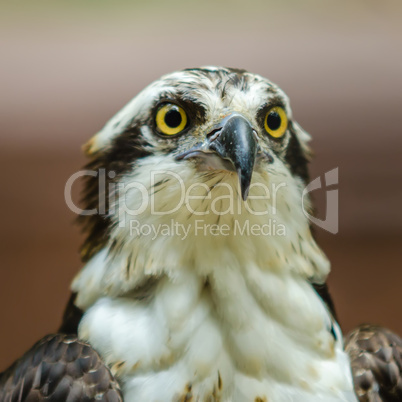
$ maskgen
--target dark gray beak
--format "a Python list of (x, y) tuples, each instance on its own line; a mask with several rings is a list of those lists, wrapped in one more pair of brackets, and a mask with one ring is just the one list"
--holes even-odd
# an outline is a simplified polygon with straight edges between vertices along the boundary
[(247, 199), (252, 177), (253, 170), (257, 151), (257, 139), (256, 134), (249, 121), (244, 117), (237, 113), (233, 113), (223, 119), (213, 130), (208, 136), (207, 142), (182, 154), (177, 156), (176, 159), (187, 159), (193, 157), (205, 157), (212, 154), (217, 155), (224, 160), (228, 170), (236, 171), (239, 177), (241, 194), (244, 201)]
[(219, 156), (232, 162), (238, 175), (240, 182), (240, 187), (243, 200), (247, 199), (248, 194), (251, 182), (257, 148), (256, 136), (252, 127), (248, 120), (239, 114), (231, 114), (224, 119), (222, 123), (222, 129), (216, 135), (211, 138), (210, 149), (215, 151)]

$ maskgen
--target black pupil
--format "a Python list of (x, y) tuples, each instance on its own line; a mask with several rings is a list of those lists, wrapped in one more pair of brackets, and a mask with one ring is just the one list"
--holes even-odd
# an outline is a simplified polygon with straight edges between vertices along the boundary
[(171, 128), (176, 128), (180, 125), (182, 121), (182, 117), (180, 113), (177, 109), (170, 109), (165, 115), (165, 124)]
[(267, 118), (267, 123), (268, 127), (272, 130), (278, 130), (281, 125), (281, 119), (278, 113), (276, 112), (270, 112)]

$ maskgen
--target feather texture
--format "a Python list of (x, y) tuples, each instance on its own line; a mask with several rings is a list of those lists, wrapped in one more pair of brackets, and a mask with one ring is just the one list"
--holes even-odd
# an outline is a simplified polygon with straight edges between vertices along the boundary
[(361, 402), (396, 402), (402, 400), (402, 339), (391, 331), (385, 328), (369, 325), (362, 325), (351, 332), (345, 339), (345, 349), (350, 357), (355, 389), (356, 394)]
[(123, 402), (119, 386), (112, 376), (108, 367), (104, 364), (96, 351), (88, 344), (78, 340), (77, 337), (59, 334), (46, 336), (37, 343), (20, 359), (0, 376), (0, 402), (37, 402), (41, 401), (58, 402), (73, 402), (77, 401), (92, 402), (96, 401), (113, 402)]

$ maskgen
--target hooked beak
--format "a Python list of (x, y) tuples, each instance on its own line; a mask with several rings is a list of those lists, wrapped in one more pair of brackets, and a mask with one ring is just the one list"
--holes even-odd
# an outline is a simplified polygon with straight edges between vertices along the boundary
[(243, 200), (247, 199), (252, 177), (253, 170), (257, 151), (257, 138), (255, 132), (250, 123), (246, 118), (237, 113), (233, 113), (223, 119), (214, 129), (210, 134), (207, 142), (197, 147), (191, 149), (177, 156), (177, 160), (193, 158), (212, 158), (217, 155), (222, 159), (221, 168), (231, 171), (236, 171), (239, 177), (241, 193)]

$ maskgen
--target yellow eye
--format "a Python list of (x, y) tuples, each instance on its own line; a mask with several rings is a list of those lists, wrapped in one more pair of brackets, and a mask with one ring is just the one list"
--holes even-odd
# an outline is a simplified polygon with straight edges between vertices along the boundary
[(283, 108), (277, 106), (270, 109), (266, 115), (264, 123), (265, 130), (274, 138), (278, 138), (282, 137), (285, 133), (287, 129), (288, 125), (288, 120), (285, 112)]
[(187, 123), (187, 116), (184, 110), (180, 106), (173, 104), (165, 104), (160, 107), (156, 114), (156, 124), (158, 129), (162, 134), (170, 136), (175, 135), (181, 132), (186, 127)]

